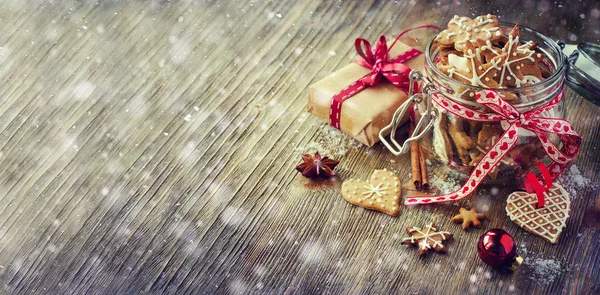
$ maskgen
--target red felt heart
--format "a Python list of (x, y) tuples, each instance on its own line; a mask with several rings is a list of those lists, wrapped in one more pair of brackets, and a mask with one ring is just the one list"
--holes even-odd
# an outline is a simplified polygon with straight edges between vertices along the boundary
[(482, 172), (479, 170), (475, 170), (475, 176), (478, 177), (480, 176)]
[(490, 157), (492, 160), (496, 158), (495, 157), (499, 154), (495, 151), (491, 151), (493, 152), (490, 152)]
[(460, 110), (460, 107), (459, 106), (454, 104), (453, 106), (452, 104), (452, 108), (454, 108), (456, 110)]
[(552, 155), (556, 152), (550, 147), (548, 147), (547, 149), (547, 153)]
[(494, 98), (495, 96), (496, 95), (492, 92), (488, 92), (486, 95), (486, 98)]
[(454, 196), (449, 197), (449, 199), (450, 199), (454, 200), (458, 198), (458, 196), (456, 195)]
[(487, 119), (490, 117), (487, 115), (483, 114), (479, 114), (479, 117), (483, 119)]
[(490, 168), (490, 166), (489, 162), (485, 162), (483, 166), (481, 167), (486, 170)]
[(478, 92), (476, 95), (476, 99), (479, 99), (481, 96)]
[(472, 186), (470, 187), (475, 187), (476, 185), (476, 181), (474, 180), (472, 180), (470, 185)]
[(510, 139), (514, 139), (513, 138), (516, 134), (517, 133), (516, 130), (512, 130), (510, 131), (509, 132), (508, 136)]
[(470, 111), (465, 111), (465, 115), (470, 118), (472, 118), (474, 115), (474, 113)]
[(564, 131), (567, 132), (569, 131), (569, 126), (566, 126), (566, 124), (563, 128)]
[(558, 160), (562, 162), (566, 161), (566, 158), (561, 156), (562, 157), (558, 157)]
[(440, 197), (435, 200), (440, 201), (442, 201), (446, 199), (444, 197)]
[(449, 105), (448, 102), (447, 102), (443, 100), (442, 99), (442, 104), (447, 107)]
[(425, 199), (421, 201), (424, 203), (427, 203), (431, 201), (427, 199)]
[(501, 150), (508, 150), (508, 145), (505, 141), (500, 147)]

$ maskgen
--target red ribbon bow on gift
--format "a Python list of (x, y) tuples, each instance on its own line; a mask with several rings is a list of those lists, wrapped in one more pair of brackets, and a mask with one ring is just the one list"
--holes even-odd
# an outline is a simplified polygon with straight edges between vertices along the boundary
[(408, 90), (409, 76), (411, 69), (402, 63), (422, 53), (414, 48), (393, 59), (388, 61), (388, 50), (385, 36), (381, 36), (373, 52), (370, 43), (366, 40), (358, 37), (355, 41), (355, 47), (358, 53), (361, 58), (354, 62), (364, 67), (372, 69), (372, 72), (359, 79), (356, 83), (361, 83), (365, 86), (374, 86), (378, 84), (383, 77), (396, 86), (404, 90)]
[[(546, 153), (553, 162), (548, 168), (552, 179), (556, 178), (562, 171), (577, 155), (581, 142), (581, 138), (568, 121), (555, 118), (540, 117), (541, 114), (554, 108), (563, 98), (562, 89), (557, 96), (542, 106), (527, 112), (521, 113), (513, 106), (502, 99), (498, 93), (492, 90), (484, 90), (476, 94), (477, 103), (484, 105), (495, 113), (485, 113), (455, 102), (450, 99), (444, 99), (443, 95), (433, 94), (432, 99), (439, 106), (456, 116), (469, 120), (481, 122), (494, 122), (507, 121), (511, 124), (502, 135), (478, 163), (469, 176), (465, 184), (456, 192), (440, 196), (416, 196), (408, 198), (405, 204), (426, 204), (459, 200), (471, 194), (481, 183), (485, 177), (515, 145), (518, 141), (518, 129), (522, 128), (531, 131), (539, 138)], [(546, 133), (557, 134), (564, 146), (560, 149), (549, 140)]]
[(388, 53), (401, 36), (415, 29), (430, 28), (440, 29), (436, 26), (432, 25), (425, 25), (402, 31), (388, 49), (385, 36), (381, 36), (376, 46), (374, 51), (367, 40), (358, 37), (355, 41), (355, 47), (358, 53), (361, 58), (355, 61), (359, 65), (373, 70), (332, 97), (330, 112), (330, 124), (340, 130), (340, 115), (343, 102), (364, 89), (379, 84), (383, 78), (406, 92), (408, 92), (410, 68), (403, 63), (423, 53), (413, 48), (396, 57), (388, 61)]

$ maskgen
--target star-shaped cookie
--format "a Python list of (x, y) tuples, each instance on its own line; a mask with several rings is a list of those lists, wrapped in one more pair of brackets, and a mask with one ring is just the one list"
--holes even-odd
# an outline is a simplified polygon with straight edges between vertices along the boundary
[(464, 208), (459, 208), (459, 215), (454, 216), (451, 221), (455, 223), (462, 223), (462, 229), (464, 230), (468, 229), (471, 225), (476, 228), (481, 228), (481, 223), (480, 221), (484, 219), (486, 215), (479, 213), (477, 213), (473, 207), (471, 210), (467, 210)]
[(529, 41), (522, 44), (520, 41), (519, 25), (517, 23), (508, 35), (508, 39), (504, 47), (500, 50), (492, 45), (490, 41), (484, 41), (478, 40), (479, 49), (487, 60), (501, 56), (505, 56), (501, 72), (497, 78), (498, 84), (504, 87), (521, 87), (536, 83), (542, 80), (542, 74), (540, 69), (539, 62), (545, 58), (544, 54), (535, 51), (536, 43)]

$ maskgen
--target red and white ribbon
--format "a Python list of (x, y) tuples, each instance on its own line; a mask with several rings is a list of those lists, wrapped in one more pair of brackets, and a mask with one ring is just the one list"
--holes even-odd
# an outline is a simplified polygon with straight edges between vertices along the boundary
[[(518, 129), (522, 128), (535, 133), (540, 140), (546, 153), (553, 162), (548, 166), (552, 179), (556, 178), (578, 153), (581, 142), (581, 138), (568, 121), (555, 118), (540, 117), (540, 114), (555, 107), (563, 98), (563, 91), (547, 103), (533, 110), (521, 113), (513, 106), (502, 99), (498, 93), (492, 90), (484, 90), (476, 94), (476, 102), (489, 108), (494, 113), (485, 113), (468, 107), (445, 98), (439, 94), (432, 94), (432, 100), (446, 111), (458, 117), (477, 122), (493, 122), (508, 121), (510, 126), (484, 156), (470, 174), (466, 182), (458, 191), (440, 196), (415, 196), (406, 198), (405, 205), (418, 204), (427, 204), (460, 200), (474, 192), (486, 176), (515, 145), (518, 140)], [(547, 133), (558, 135), (563, 144), (563, 148), (558, 148), (548, 138)]]
[(379, 84), (383, 78), (399, 88), (405, 92), (408, 92), (410, 80), (409, 76), (411, 69), (403, 63), (423, 53), (413, 48), (388, 61), (388, 53), (398, 40), (401, 37), (408, 32), (416, 29), (431, 28), (440, 29), (436, 26), (432, 25), (425, 25), (402, 31), (388, 49), (385, 36), (381, 36), (373, 51), (371, 45), (367, 40), (358, 37), (355, 41), (355, 47), (360, 57), (356, 63), (372, 70), (372, 71), (351, 84), (332, 97), (330, 109), (330, 124), (336, 128), (341, 130), (340, 123), (341, 110), (343, 102), (364, 89)]

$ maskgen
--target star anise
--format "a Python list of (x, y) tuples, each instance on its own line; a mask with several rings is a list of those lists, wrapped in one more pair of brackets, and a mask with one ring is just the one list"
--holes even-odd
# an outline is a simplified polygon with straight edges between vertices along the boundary
[(303, 162), (295, 167), (297, 170), (302, 173), (302, 175), (308, 178), (312, 178), (318, 176), (326, 177), (330, 177), (335, 176), (334, 167), (340, 162), (326, 157), (322, 157), (318, 151), (317, 151), (314, 156), (310, 154), (303, 154), (302, 156)]

